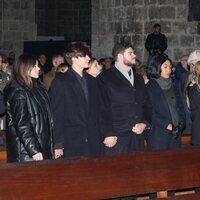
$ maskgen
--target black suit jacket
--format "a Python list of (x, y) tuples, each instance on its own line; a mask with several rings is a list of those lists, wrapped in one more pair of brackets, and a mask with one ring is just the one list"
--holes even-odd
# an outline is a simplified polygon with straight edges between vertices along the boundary
[(98, 83), (100, 88), (101, 94), (101, 125), (102, 131), (105, 137), (112, 136), (126, 136), (130, 134), (133, 126), (137, 123), (145, 123), (147, 122), (144, 116), (145, 107), (146, 105), (148, 109), (148, 103), (147, 105), (148, 97), (143, 79), (139, 74), (134, 73), (134, 86), (132, 86), (130, 82), (126, 79), (120, 71), (114, 66), (110, 69), (103, 72), (98, 76)]
[(69, 69), (66, 73), (58, 75), (54, 80), (51, 87), (50, 92), (51, 102), (54, 122), (55, 128), (55, 148), (64, 148), (64, 157), (85, 156), (95, 156), (101, 154), (101, 142), (102, 144), (99, 128), (98, 114), (99, 116), (98, 107), (99, 106), (98, 89), (96, 79), (89, 75), (90, 74), (85, 73), (88, 89), (88, 102), (87, 102), (82, 88), (72, 69)]

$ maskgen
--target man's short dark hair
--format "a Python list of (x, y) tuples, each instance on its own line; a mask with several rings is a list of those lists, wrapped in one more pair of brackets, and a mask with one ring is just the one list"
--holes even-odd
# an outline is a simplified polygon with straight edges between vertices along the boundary
[(91, 53), (89, 48), (90, 47), (85, 44), (87, 43), (81, 42), (74, 42), (70, 43), (70, 44), (65, 52), (65, 56), (67, 61), (70, 63), (69, 60), (73, 59), (71, 58), (74, 57), (76, 58), (81, 57), (85, 57), (87, 54), (90, 58), (91, 57)]
[(153, 28), (157, 28), (157, 27), (161, 28), (161, 25), (157, 23), (158, 24), (154, 24)]
[(114, 59), (117, 60), (117, 55), (120, 54), (124, 53), (125, 50), (129, 48), (135, 49), (134, 48), (132, 44), (127, 42), (123, 42), (115, 44), (114, 48), (113, 46), (112, 54)]

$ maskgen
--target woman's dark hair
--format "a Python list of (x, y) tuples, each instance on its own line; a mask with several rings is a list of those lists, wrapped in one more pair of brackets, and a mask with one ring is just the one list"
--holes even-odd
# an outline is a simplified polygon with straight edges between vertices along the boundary
[(172, 62), (166, 54), (160, 54), (162, 55), (157, 55), (153, 57), (152, 58), (149, 63), (148, 68), (150, 71), (151, 76), (154, 78), (158, 78), (160, 77), (161, 69), (162, 64), (168, 60), (169, 60), (172, 65)]
[(19, 56), (15, 63), (13, 70), (14, 72), (14, 77), (19, 80), (23, 82), (25, 85), (31, 89), (33, 87), (33, 83), (30, 75), (30, 71), (35, 67), (36, 63), (36, 59), (33, 55), (27, 54), (21, 54), (23, 55)]

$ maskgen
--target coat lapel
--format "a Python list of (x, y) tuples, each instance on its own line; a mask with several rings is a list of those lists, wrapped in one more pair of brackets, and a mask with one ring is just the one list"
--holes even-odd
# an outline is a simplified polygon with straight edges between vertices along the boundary
[(124, 76), (114, 65), (111, 69), (114, 73), (122, 82), (130, 87), (133, 87), (130, 82), (125, 78), (127, 77), (124, 77)]

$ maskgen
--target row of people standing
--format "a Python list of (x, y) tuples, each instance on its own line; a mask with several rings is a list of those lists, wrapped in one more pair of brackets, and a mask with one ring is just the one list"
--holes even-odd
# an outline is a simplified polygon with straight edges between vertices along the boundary
[[(185, 115), (181, 112), (183, 104), (181, 100), (179, 90), (175, 87), (170, 78), (171, 68), (171, 62), (169, 58), (163, 55), (156, 56), (154, 59), (155, 77), (145, 85), (143, 79), (132, 70), (132, 66), (136, 61), (136, 56), (132, 45), (123, 43), (116, 44), (113, 49), (113, 56), (115, 60), (115, 65), (109, 69), (102, 72), (96, 79), (88, 74), (84, 69), (88, 68), (88, 64), (90, 61), (90, 52), (88, 47), (81, 43), (73, 43), (67, 54), (68, 59), (70, 59), (72, 65), (67, 72), (55, 77), (52, 83), (50, 91), (50, 101), (46, 90), (40, 86), (36, 79), (39, 75), (38, 61), (30, 55), (23, 55), (19, 57), (14, 68), (15, 78), (5, 90), (5, 95), (7, 111), (7, 133), (8, 161), (23, 161), (36, 159), (40, 160), (44, 158), (53, 158), (55, 153), (55, 157), (95, 156), (103, 153), (107, 154), (131, 152), (144, 150), (144, 132), (146, 132), (147, 138), (148, 150), (154, 150), (177, 148), (180, 146), (180, 136), (185, 123)], [(55, 152), (51, 150), (55, 148)]]

